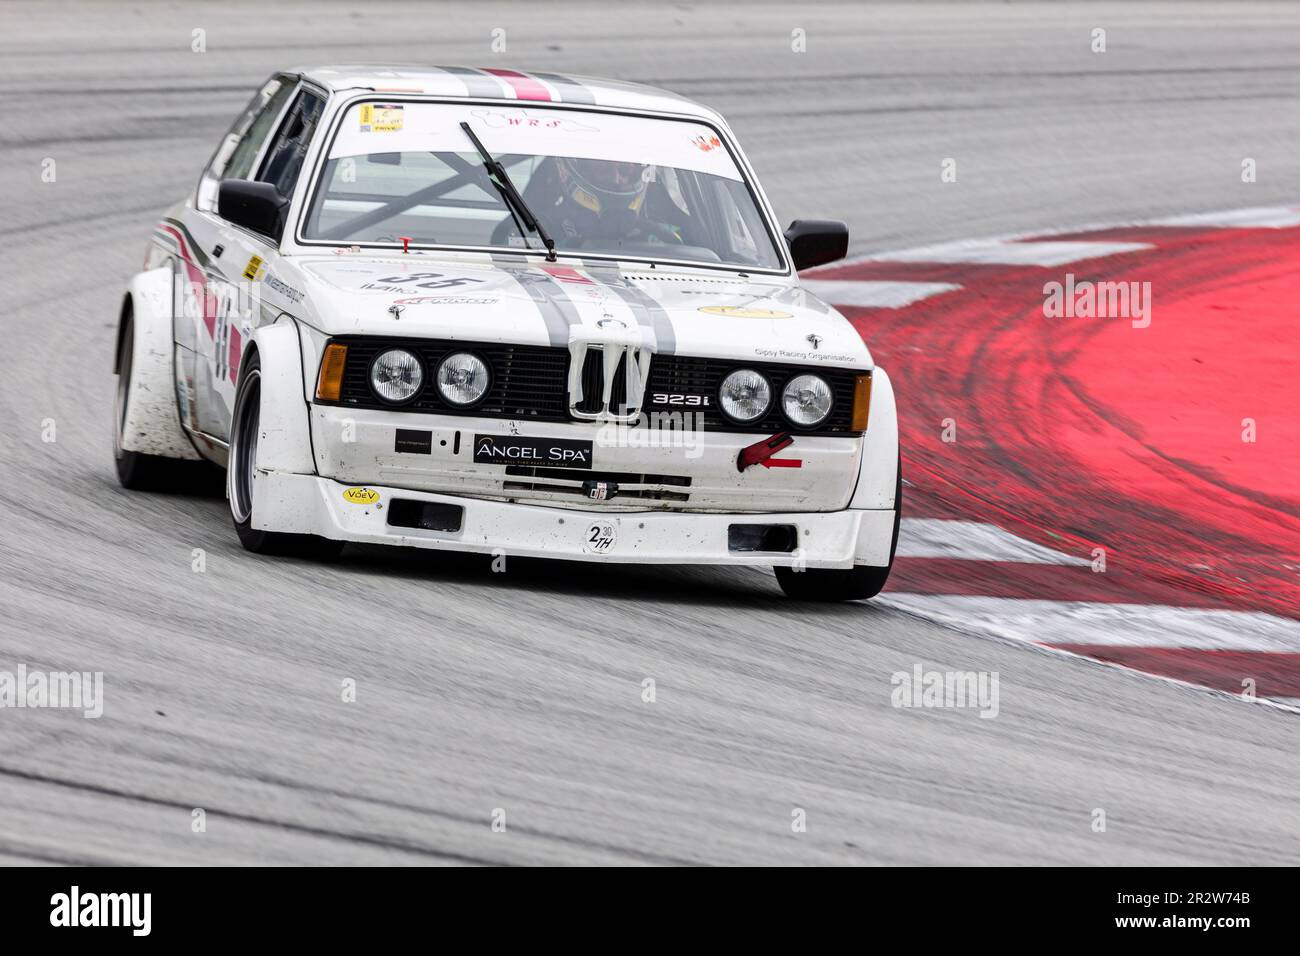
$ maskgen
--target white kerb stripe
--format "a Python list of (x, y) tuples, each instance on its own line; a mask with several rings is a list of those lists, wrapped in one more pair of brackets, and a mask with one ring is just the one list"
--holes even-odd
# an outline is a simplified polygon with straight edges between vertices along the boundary
[(1090, 565), (1088, 559), (1054, 550), (1021, 538), (994, 525), (972, 521), (920, 518), (902, 518), (896, 556), (912, 558), (953, 558), (966, 560), (1065, 565)]
[(1140, 251), (1152, 248), (1150, 244), (1106, 241), (1043, 241), (1013, 242), (996, 239), (980, 239), (955, 242), (873, 256), (870, 261), (895, 262), (926, 262), (964, 264), (994, 264), (1051, 267), (1124, 253)]
[(1300, 653), (1300, 622), (1258, 612), (1195, 609), (1153, 605), (1088, 603), (972, 596), (938, 596), (885, 592), (876, 601), (964, 631), (1037, 644), (1068, 644), (1121, 647), (1177, 648), (1284, 653)]
[(892, 281), (802, 280), (801, 286), (825, 301), (838, 306), (893, 308), (900, 308), (941, 293), (959, 289), (958, 285), (947, 283), (931, 283)]

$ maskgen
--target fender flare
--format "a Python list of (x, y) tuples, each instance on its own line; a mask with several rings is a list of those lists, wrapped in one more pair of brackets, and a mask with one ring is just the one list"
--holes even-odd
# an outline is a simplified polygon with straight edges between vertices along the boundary
[(872, 372), (871, 402), (857, 485), (849, 508), (863, 510), (894, 510), (897, 506), (895, 499), (899, 462), (899, 439), (896, 402), (891, 380), (886, 372), (878, 366)]
[(261, 406), (259, 412), (259, 431), (255, 467), (258, 472), (276, 471), (303, 474), (316, 474), (311, 441), (309, 407), (305, 397), (301, 346), (296, 322), (287, 315), (281, 315), (277, 322), (257, 329), (245, 350), (241, 364), (241, 374), (253, 349), (258, 352), (260, 369)]
[(126, 451), (168, 458), (199, 460), (201, 456), (182, 427), (177, 400), (174, 362), (176, 347), (173, 338), (173, 273), (169, 264), (135, 274), (128, 286), (120, 313), (113, 369), (121, 374), (126, 321), (132, 322), (131, 379), (123, 421), (122, 448)]

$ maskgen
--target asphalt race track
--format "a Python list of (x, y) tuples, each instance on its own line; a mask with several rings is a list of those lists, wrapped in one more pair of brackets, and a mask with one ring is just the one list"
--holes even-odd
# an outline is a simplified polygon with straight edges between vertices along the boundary
[[(925, 620), (894, 602), (814, 608), (786, 602), (770, 574), (509, 561), (505, 574), (456, 558), (352, 548), (337, 565), (261, 558), (240, 549), (219, 490), (156, 496), (121, 491), (113, 474), (110, 425), (114, 331), (123, 284), (138, 267), (157, 214), (187, 191), (252, 87), (277, 67), (328, 62), (459, 63), (617, 76), (662, 85), (720, 108), (735, 128), (782, 220), (831, 216), (849, 221), (855, 256), (1003, 233), (1031, 233), (1300, 201), (1300, 7), (1280, 3), (799, 5), (749, 2), (735, 5), (487, 4), (241, 4), (7, 4), (0, 8), (0, 271), (0, 666), (105, 672), (105, 715), (94, 721), (64, 710), (0, 710), (0, 861), (11, 863), (631, 863), (1290, 864), (1300, 850), (1300, 714)], [(891, 707), (892, 673), (932, 669), (999, 672), (1000, 713)], [(941, 160), (957, 159), (957, 182), (940, 182)], [(1241, 182), (1242, 157), (1256, 159), (1258, 181)], [(1093, 28), (1107, 30), (1107, 52), (1091, 52)], [(793, 29), (806, 30), (806, 53), (791, 52)], [(505, 29), (506, 52), (491, 51), (493, 28)], [(792, 832), (794, 809), (806, 810), (807, 832)], [(192, 832), (193, 809), (206, 811), (206, 832)], [(206, 52), (191, 52), (193, 30), (205, 30)], [(357, 701), (341, 702), (343, 681), (356, 681)], [(56, 161), (56, 182), (41, 181), (45, 159)]]

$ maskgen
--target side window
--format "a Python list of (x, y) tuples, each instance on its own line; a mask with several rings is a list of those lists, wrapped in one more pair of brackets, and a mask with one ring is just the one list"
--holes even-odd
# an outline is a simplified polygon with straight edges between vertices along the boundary
[(268, 99), (264, 108), (258, 112), (234, 152), (221, 178), (248, 179), (259, 151), (270, 132), (275, 121), (293, 90), (292, 84), (284, 83)]
[(295, 83), (278, 77), (270, 80), (255, 95), (222, 141), (201, 179), (196, 199), (197, 208), (206, 211), (215, 211), (219, 181), (229, 178), (247, 178), (261, 147), (269, 135), (273, 125), (295, 88)]
[(303, 161), (323, 109), (324, 103), (320, 96), (304, 89), (286, 115), (277, 134), (264, 154), (261, 167), (256, 180), (273, 184), (282, 196), (289, 197), (292, 193), (301, 169)]

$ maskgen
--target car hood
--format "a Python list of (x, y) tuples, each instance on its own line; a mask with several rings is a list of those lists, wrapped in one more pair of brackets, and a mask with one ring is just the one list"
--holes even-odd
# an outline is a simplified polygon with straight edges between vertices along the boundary
[(275, 281), (296, 296), (295, 314), (328, 335), (357, 334), (434, 337), (466, 341), (566, 346), (575, 333), (592, 340), (636, 330), (661, 353), (870, 369), (872, 358), (856, 329), (832, 307), (788, 280), (679, 272), (641, 267), (634, 270), (590, 262), (550, 264), (516, 257), (477, 261), (450, 261), (421, 256), (378, 258), (347, 254), (282, 258)]

